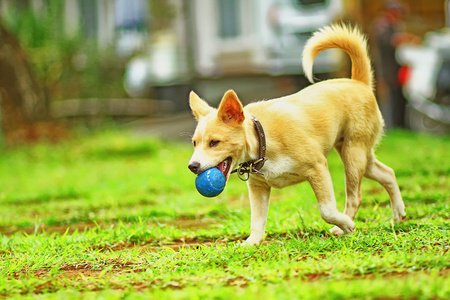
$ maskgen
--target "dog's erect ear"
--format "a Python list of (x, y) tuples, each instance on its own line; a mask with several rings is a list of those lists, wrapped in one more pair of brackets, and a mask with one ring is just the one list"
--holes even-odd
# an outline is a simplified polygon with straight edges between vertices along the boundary
[(243, 106), (236, 94), (233, 90), (228, 90), (224, 95), (219, 106), (218, 111), (218, 118), (222, 120), (226, 124), (232, 126), (236, 126), (242, 124), (245, 118), (243, 110)]
[(196, 119), (199, 120), (200, 118), (205, 116), (210, 113), (213, 109), (212, 107), (211, 107), (203, 100), (193, 91), (191, 91), (189, 97), (189, 104), (192, 111)]

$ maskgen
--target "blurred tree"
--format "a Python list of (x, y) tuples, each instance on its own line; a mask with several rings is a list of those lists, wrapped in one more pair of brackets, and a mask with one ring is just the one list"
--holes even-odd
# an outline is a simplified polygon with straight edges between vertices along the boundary
[(39, 85), (34, 76), (24, 51), (15, 36), (10, 33), (0, 23), (0, 112), (1, 128), (4, 134), (6, 140), (13, 139), (13, 135), (18, 131), (31, 126), (37, 122), (42, 122), (48, 118), (48, 102), (43, 87)]

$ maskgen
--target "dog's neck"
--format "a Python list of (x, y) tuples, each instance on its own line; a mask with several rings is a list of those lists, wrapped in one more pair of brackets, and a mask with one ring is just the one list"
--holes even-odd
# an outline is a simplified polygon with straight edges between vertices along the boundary
[(253, 120), (251, 115), (246, 115), (244, 123), (245, 136), (246, 144), (246, 150), (243, 157), (243, 161), (239, 163), (241, 163), (245, 161), (254, 160), (260, 158), (260, 147), (263, 145), (260, 145), (259, 138), (259, 134), (255, 127), (255, 124)]

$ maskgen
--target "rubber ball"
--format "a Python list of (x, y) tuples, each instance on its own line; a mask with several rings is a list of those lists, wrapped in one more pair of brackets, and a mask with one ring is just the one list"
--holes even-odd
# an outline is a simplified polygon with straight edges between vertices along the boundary
[(224, 190), (226, 183), (226, 179), (224, 175), (218, 168), (214, 167), (207, 170), (198, 175), (195, 180), (195, 184), (197, 189), (200, 194), (206, 197), (213, 197), (217, 196)]

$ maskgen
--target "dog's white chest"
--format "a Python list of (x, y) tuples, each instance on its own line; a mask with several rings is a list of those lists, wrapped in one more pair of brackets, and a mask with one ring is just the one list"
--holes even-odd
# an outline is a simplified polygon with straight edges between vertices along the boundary
[(294, 164), (292, 160), (288, 157), (281, 157), (276, 160), (268, 160), (261, 171), (264, 175), (264, 179), (271, 187), (280, 188), (299, 183), (299, 182), (304, 181), (302, 174), (298, 172), (300, 170), (295, 170)]

